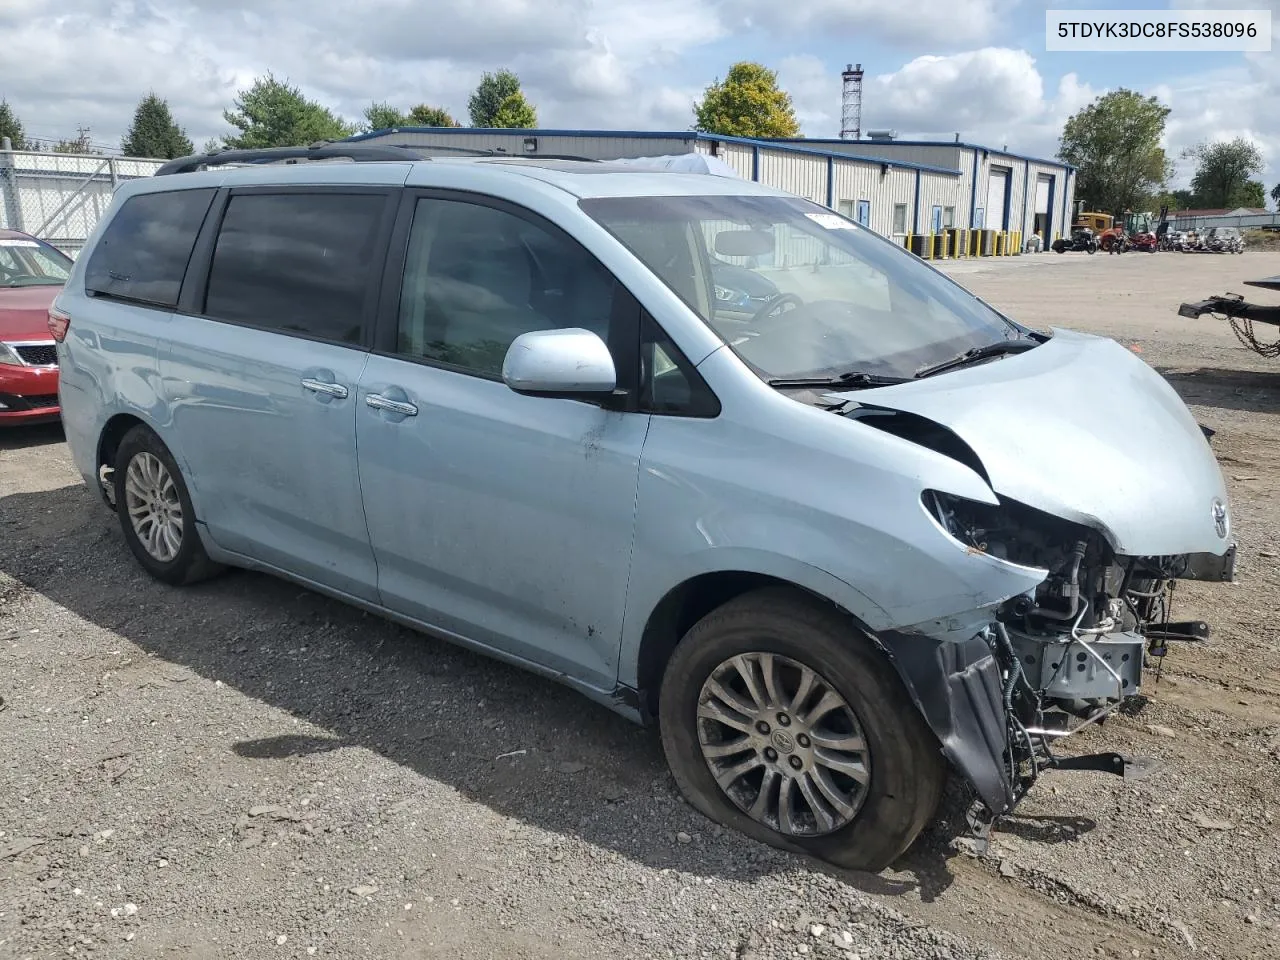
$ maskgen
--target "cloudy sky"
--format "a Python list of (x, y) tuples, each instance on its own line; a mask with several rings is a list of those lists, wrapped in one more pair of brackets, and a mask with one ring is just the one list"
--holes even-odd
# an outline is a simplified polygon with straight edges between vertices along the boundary
[[(151, 89), (166, 99), (196, 145), (229, 131), (220, 114), (238, 90), (269, 69), (350, 119), (372, 100), (443, 105), (464, 120), (466, 100), (482, 71), (507, 66), (519, 73), (544, 127), (688, 129), (700, 91), (738, 59), (757, 60), (774, 68), (793, 97), (806, 136), (837, 137), (840, 124), (840, 72), (849, 61), (865, 68), (864, 128), (896, 128), (902, 136), (955, 137), (1050, 157), (1065, 118), (1100, 93), (1121, 85), (1156, 95), (1173, 108), (1166, 145), (1176, 151), (1203, 139), (1252, 137), (1267, 155), (1266, 189), (1280, 180), (1280, 54), (1046, 53), (1044, 9), (1111, 6), (1095, 0), (790, 0), (178, 0), (0, 0), (0, 95), (15, 108), (32, 137), (68, 138), (84, 125), (95, 143), (116, 147), (139, 98)], [(1280, 29), (1280, 0), (1126, 0), (1125, 7), (1270, 8)]]

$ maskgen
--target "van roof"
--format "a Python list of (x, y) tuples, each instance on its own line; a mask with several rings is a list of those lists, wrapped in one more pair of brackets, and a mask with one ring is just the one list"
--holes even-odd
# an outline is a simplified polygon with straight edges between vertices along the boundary
[(455, 156), (396, 159), (323, 159), (299, 162), (273, 162), (269, 160), (230, 161), (189, 172), (163, 169), (154, 177), (129, 182), (130, 192), (147, 192), (177, 189), (279, 184), (340, 184), (432, 186), (482, 189), (513, 177), (545, 183), (578, 198), (650, 196), (734, 195), (789, 196), (786, 192), (748, 180), (710, 174), (664, 170), (607, 161), (497, 155), (474, 157)]

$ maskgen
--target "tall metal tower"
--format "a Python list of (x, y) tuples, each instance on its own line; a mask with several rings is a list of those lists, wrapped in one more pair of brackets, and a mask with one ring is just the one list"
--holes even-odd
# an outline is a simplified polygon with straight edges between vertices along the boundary
[(864, 73), (861, 64), (850, 64), (842, 74), (842, 126), (840, 138), (858, 140), (861, 135), (862, 103), (862, 85)]

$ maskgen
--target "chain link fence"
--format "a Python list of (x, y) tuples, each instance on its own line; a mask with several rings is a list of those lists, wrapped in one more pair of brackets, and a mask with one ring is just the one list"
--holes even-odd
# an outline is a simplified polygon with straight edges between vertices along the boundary
[(22, 231), (46, 241), (73, 257), (77, 255), (100, 218), (109, 206), (115, 188), (123, 181), (151, 176), (165, 161), (161, 160), (0, 150), (0, 228)]

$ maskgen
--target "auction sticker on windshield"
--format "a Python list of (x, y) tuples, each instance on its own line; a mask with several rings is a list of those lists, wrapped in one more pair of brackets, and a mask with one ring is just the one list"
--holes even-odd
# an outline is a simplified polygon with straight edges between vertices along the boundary
[(857, 225), (834, 214), (818, 213), (806, 213), (805, 216), (812, 221), (828, 229), (855, 229)]

